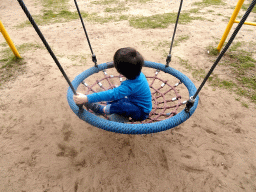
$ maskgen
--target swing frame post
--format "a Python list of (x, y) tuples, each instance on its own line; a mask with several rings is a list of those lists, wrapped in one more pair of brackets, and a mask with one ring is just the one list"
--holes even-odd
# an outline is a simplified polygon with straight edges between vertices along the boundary
[(13, 53), (16, 57), (21, 58), (21, 57), (13, 42), (10, 37), (5, 28), (2, 22), (1, 21), (0, 19), (0, 31), (8, 44), (11, 49)]

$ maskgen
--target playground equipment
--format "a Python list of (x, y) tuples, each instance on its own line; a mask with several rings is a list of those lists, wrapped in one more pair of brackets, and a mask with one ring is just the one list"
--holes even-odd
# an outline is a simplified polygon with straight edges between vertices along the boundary
[(0, 31), (3, 35), (5, 39), (12, 51), (16, 57), (21, 58), (20, 54), (19, 53), (11, 39), (4, 26), (1, 21), (0, 19)]
[[(231, 29), (234, 23), (240, 23), (240, 21), (236, 20), (236, 18), (244, 2), (244, 0), (239, 0), (230, 19), (228, 24), (222, 37), (218, 45), (217, 50), (220, 52), (221, 49)], [(250, 22), (244, 22), (244, 24), (249, 25), (251, 25), (256, 26), (256, 23)]]
[[(158, 122), (134, 124), (113, 122), (100, 117), (93, 114), (83, 108), (83, 106), (77, 106), (73, 99), (73, 95), (76, 94), (76, 90), (80, 83), (84, 83), (83, 81), (88, 77), (98, 72), (103, 71), (106, 76), (105, 69), (112, 68), (113, 64), (112, 62), (104, 63), (97, 66), (97, 60), (95, 55), (92, 50), (87, 33), (84, 26), (82, 18), (77, 5), (76, 0), (75, 1), (80, 18), (92, 53), (92, 60), (95, 64), (95, 66), (85, 71), (76, 77), (74, 81), (71, 83), (56, 57), (55, 56), (40, 30), (30, 14), (22, 0), (17, 0), (25, 13), (50, 54), (62, 73), (70, 87), (68, 90), (67, 97), (70, 106), (73, 111), (78, 117), (87, 122), (99, 128), (109, 131), (126, 134), (145, 134), (158, 132), (167, 130), (177, 126), (187, 120), (193, 114), (197, 107), (199, 98), (198, 95), (201, 90), (205, 84), (211, 74), (233, 41), (250, 13), (256, 4), (256, 0), (253, 0), (237, 27), (233, 33), (230, 39), (222, 51), (217, 58), (213, 65), (209, 71), (201, 84), (197, 91), (191, 80), (184, 75), (180, 72), (168, 66), (171, 59), (171, 53), (172, 45), (171, 43), (170, 51), (167, 57), (166, 61), (166, 65), (149, 61), (145, 63), (145, 67), (153, 68), (156, 69), (156, 73), (162, 71), (176, 77), (178, 79), (187, 87), (189, 94), (189, 98), (186, 102), (186, 108), (174, 116), (172, 114), (169, 118), (162, 120), (160, 118)], [(173, 40), (175, 33), (176, 29), (182, 4), (183, 0), (181, 0), (180, 6), (173, 35)], [(161, 88), (154, 90), (157, 92)], [(174, 98), (178, 100), (178, 97)]]

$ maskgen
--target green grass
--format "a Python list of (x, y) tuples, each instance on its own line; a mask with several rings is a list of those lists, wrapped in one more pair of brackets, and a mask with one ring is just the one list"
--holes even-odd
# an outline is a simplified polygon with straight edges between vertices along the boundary
[(189, 39), (189, 36), (188, 35), (184, 35), (184, 36), (177, 37), (176, 41), (174, 38), (174, 42), (173, 46), (178, 46), (180, 43), (185, 41)]
[(67, 9), (67, 4), (69, 0), (41, 0), (43, 6), (45, 10), (50, 10), (59, 11), (65, 9)]
[(189, 64), (188, 60), (184, 60), (179, 57), (178, 56), (181, 65), (185, 67), (188, 71), (188, 72), (195, 71), (195, 70), (191, 64)]
[(0, 59), (0, 88), (6, 82), (11, 80), (12, 79), (13, 79), (19, 74), (24, 72), (24, 65), (25, 63), (23, 59), (18, 58), (14, 56), (9, 56), (11, 57), (5, 57), (7, 58)]
[[(241, 8), (245, 11), (247, 10), (250, 5), (251, 4), (246, 4), (244, 3)], [(256, 13), (256, 7), (255, 5), (251, 12), (254, 13)]]
[[(130, 26), (137, 28), (166, 28), (172, 23), (176, 23), (177, 13), (165, 13), (163, 14), (158, 14), (150, 16), (134, 16), (129, 19)], [(194, 17), (190, 16), (190, 13), (184, 13), (180, 15), (179, 22), (181, 24), (186, 24), (194, 20), (199, 19), (203, 19), (200, 17)]]
[(147, 3), (153, 0), (126, 0), (126, 2), (130, 2), (141, 3)]
[[(216, 74), (212, 73), (208, 80), (209, 85), (220, 88), (226, 89), (237, 94), (237, 95), (248, 98), (253, 102), (256, 103), (256, 78), (255, 74), (256, 70), (256, 60), (252, 57), (252, 53), (244, 50), (243, 49), (249, 46), (250, 43), (242, 42), (235, 42), (226, 53), (223, 57), (221, 61), (224, 68), (223, 70), (227, 71), (228, 77), (230, 79), (225, 79), (221, 78)], [(206, 75), (206, 71), (202, 69), (198, 69), (194, 67), (186, 60), (179, 58), (180, 64), (186, 68), (192, 75), (195, 79), (199, 80), (203, 80)], [(209, 56), (216, 58), (218, 54), (217, 50), (212, 46), (208, 46), (207, 49), (209, 52)], [(245, 107), (249, 107), (243, 104), (241, 104)]]
[(12, 57), (5, 58), (0, 60), (1, 67), (0, 68), (1, 69), (8, 69), (13, 68), (17, 66), (22, 64), (22, 59), (15, 56), (10, 56)]
[[(45, 10), (44, 12), (43, 10), (43, 15), (36, 15), (33, 17), (35, 21), (38, 25), (45, 25), (51, 23), (67, 22), (72, 20), (80, 18), (76, 12), (72, 12), (65, 10), (63, 10), (58, 13), (56, 13), (51, 10)], [(26, 21), (26, 22), (19, 25), (16, 27), (21, 28), (26, 27), (31, 25), (29, 21)], [(86, 18), (89, 15), (83, 12), (82, 11), (82, 16)]]
[(250, 76), (252, 77), (242, 77), (237, 79), (238, 81), (242, 83), (245, 87), (255, 90), (256, 90), (256, 77), (254, 76)]
[(196, 8), (189, 10), (189, 13), (195, 13), (193, 14), (199, 13), (200, 9), (199, 8)]
[[(255, 45), (249, 42), (234, 42), (229, 49), (221, 59), (220, 63), (224, 68), (223, 70), (227, 71), (228, 76), (233, 80), (229, 81), (223, 79), (219, 79), (217, 76), (213, 76), (210, 81), (211, 85), (231, 90), (237, 94), (248, 98), (252, 101), (256, 103), (256, 79), (255, 75), (256, 71), (256, 61), (253, 57), (253, 52), (249, 51), (245, 51), (248, 47), (253, 50), (255, 50)], [(209, 46), (207, 49), (210, 47), (210, 56), (216, 58), (216, 52), (214, 46)]]
[(8, 46), (7, 42), (4, 42), (0, 44), (1, 47), (7, 47)]
[[(105, 5), (116, 4), (120, 3), (120, 0), (98, 0), (90, 2), (93, 4), (101, 5)], [(146, 3), (152, 1), (150, 0), (125, 0), (125, 3), (133, 2), (138, 3)]]
[(200, 80), (204, 78), (206, 74), (205, 70), (203, 69), (193, 69), (192, 76), (199, 81)]
[(225, 5), (225, 3), (221, 0), (204, 0), (200, 2), (196, 2), (192, 4), (194, 5), (201, 6), (207, 7), (205, 6), (220, 5)]
[(237, 87), (237, 84), (230, 80), (224, 80), (219, 78), (217, 74), (212, 74), (209, 78), (208, 80), (210, 85), (215, 87), (224, 88), (230, 90), (231, 92), (233, 88)]
[(74, 66), (84, 66), (85, 65), (87, 60), (85, 56), (81, 55), (68, 55), (67, 58), (76, 63), (74, 64), (72, 65)]
[(217, 56), (219, 54), (218, 50), (213, 46), (211, 45), (207, 47), (208, 54), (212, 56)]
[[(25, 59), (15, 57), (12, 52), (10, 48), (8, 47), (0, 52), (1, 59), (0, 60), (0, 86), (4, 84), (6, 82), (18, 76), (19, 74), (24, 72), (25, 68), (24, 64), (27, 63), (23, 60)], [(17, 46), (17, 49), (21, 55), (25, 52), (27, 51), (44, 48), (40, 45), (31, 43), (27, 43)]]
[[(158, 14), (150, 16), (138, 16), (118, 15), (100, 16), (96, 13), (90, 13), (81, 12), (83, 19), (92, 22), (100, 23), (115, 22), (125, 20), (129, 20), (130, 26), (137, 28), (167, 28), (171, 23), (175, 23), (177, 15), (177, 13), (170, 13)], [(50, 23), (55, 23), (66, 22), (77, 19), (79, 18), (77, 12), (72, 12), (67, 10), (67, 4), (68, 0), (61, 0), (57, 1), (49, 0), (42, 0), (44, 6), (44, 10), (43, 10), (41, 15), (37, 15), (33, 16), (34, 19), (38, 25), (46, 25)], [(106, 7), (104, 12), (120, 12), (128, 10), (128, 7), (124, 7), (124, 3), (117, 0), (97, 0), (90, 3), (104, 5), (115, 4), (118, 6), (114, 7)], [(205, 20), (201, 17), (192, 17), (189, 12), (181, 14), (179, 21), (180, 24), (186, 24), (194, 20)], [(26, 21), (26, 22), (19, 25), (16, 27), (21, 28), (31, 26), (30, 21)], [(145, 3), (150, 0), (139, 0), (140, 3)], [(127, 0), (124, 2), (138, 2), (133, 0)]]
[(116, 4), (119, 3), (119, 0), (98, 0), (96, 1), (92, 1), (91, 4), (102, 5)]
[(247, 103), (243, 102), (242, 103), (241, 102), (242, 106), (248, 108), (249, 107)]
[(121, 12), (129, 10), (129, 8), (127, 7), (118, 6), (113, 8), (108, 7), (104, 9), (106, 10), (103, 11), (108, 12), (113, 12), (114, 13)]
[[(46, 10), (48, 11), (44, 11), (43, 15), (38, 15), (34, 16), (34, 19), (38, 25), (46, 25), (51, 23), (55, 23), (66, 22), (77, 19), (79, 19), (77, 12), (72, 12), (65, 10), (60, 11), (59, 13), (55, 13), (51, 10)], [(101, 23), (101, 24), (109, 22), (115, 22), (124, 20), (128, 20), (129, 16), (123, 15), (116, 16), (112, 15), (103, 17), (101, 16), (99, 16), (95, 13), (90, 14), (83, 12), (81, 12), (81, 14), (84, 20), (91, 21), (89, 22)], [(30, 22), (28, 21), (25, 22), (15, 27), (20, 28), (31, 26)]]
[(235, 51), (239, 50), (237, 49), (241, 47), (242, 47), (242, 42), (233, 42), (232, 46), (228, 49), (232, 52)]

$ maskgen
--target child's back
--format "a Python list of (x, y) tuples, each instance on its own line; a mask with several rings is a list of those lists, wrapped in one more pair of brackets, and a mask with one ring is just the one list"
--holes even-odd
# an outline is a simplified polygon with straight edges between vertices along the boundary
[[(126, 117), (131, 117), (135, 120), (143, 120), (147, 118), (149, 114), (152, 109), (152, 100), (149, 85), (145, 76), (141, 71), (144, 61), (143, 57), (135, 49), (131, 48), (121, 48), (115, 53), (114, 58), (114, 65), (118, 72), (123, 75), (127, 78), (119, 87), (109, 90), (84, 96), (74, 96), (74, 99), (77, 104), (86, 103), (88, 102), (87, 106), (97, 113), (101, 113), (112, 114), (114, 113), (122, 115)], [(112, 101), (111, 103), (104, 107), (98, 104), (89, 104), (92, 103), (99, 102), (101, 101)], [(79, 97), (82, 98), (86, 98), (79, 101)]]

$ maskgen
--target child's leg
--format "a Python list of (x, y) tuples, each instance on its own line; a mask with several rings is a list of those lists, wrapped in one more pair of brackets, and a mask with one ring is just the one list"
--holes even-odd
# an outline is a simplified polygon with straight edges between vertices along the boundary
[(104, 109), (105, 113), (108, 114), (117, 114), (121, 115), (125, 117), (130, 117), (134, 120), (136, 121), (141, 120), (145, 120), (144, 113), (139, 107), (135, 105), (126, 98), (125, 98), (117, 101), (113, 102), (109, 105), (107, 105)]
[(97, 103), (86, 103), (83, 105), (85, 105), (87, 109), (91, 109), (94, 113), (99, 114), (104, 114), (104, 109), (103, 111), (104, 106)]

